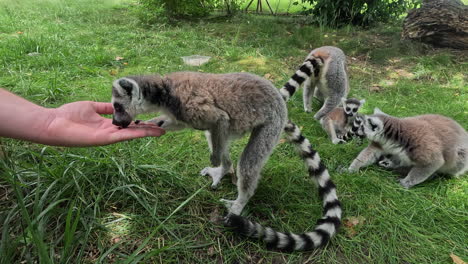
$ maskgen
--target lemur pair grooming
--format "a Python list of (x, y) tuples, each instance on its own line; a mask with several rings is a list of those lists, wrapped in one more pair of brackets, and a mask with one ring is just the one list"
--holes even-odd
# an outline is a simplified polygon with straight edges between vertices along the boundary
[[(303, 98), (304, 110), (311, 113), (311, 101), (313, 96), (323, 102), (323, 106), (314, 116), (320, 123), (334, 144), (343, 143), (355, 135), (351, 130), (359, 109), (364, 104), (365, 100), (359, 100), (352, 98), (346, 99), (350, 88), (347, 74), (346, 59), (345, 55), (341, 49), (331, 46), (325, 46), (313, 50), (307, 56), (304, 62), (295, 73), (281, 89), (280, 91), (286, 101), (297, 91), (302, 83), (304, 83)], [(338, 106), (342, 103), (342, 107)], [(359, 118), (356, 122), (360, 122)]]
[[(238, 195), (235, 200), (223, 200), (229, 212), (225, 219), (225, 224), (246, 235), (265, 240), (269, 247), (284, 250), (310, 250), (324, 245), (336, 233), (341, 222), (342, 209), (336, 193), (336, 188), (331, 179), (328, 171), (317, 153), (295, 124), (289, 121), (286, 104), (280, 93), (271, 82), (257, 76), (245, 73), (215, 74), (188, 72), (175, 72), (162, 77), (156, 75), (146, 76), (130, 76), (114, 81), (112, 91), (112, 101), (114, 108), (113, 124), (126, 128), (138, 114), (162, 112), (163, 115), (148, 121), (157, 124), (167, 130), (175, 130), (189, 128), (206, 131), (207, 138), (211, 153), (210, 159), (213, 167), (203, 168), (202, 173), (212, 177), (215, 188), (222, 177), (232, 171), (232, 165), (229, 154), (229, 141), (250, 131), (250, 138), (239, 159), (236, 172)], [(262, 168), (276, 146), (283, 131), (285, 132), (287, 139), (295, 145), (308, 168), (308, 172), (317, 184), (320, 196), (323, 201), (323, 214), (313, 231), (300, 234), (278, 232), (247, 220), (239, 214), (255, 192)]]
[(370, 141), (369, 146), (363, 150), (347, 169), (352, 173), (363, 167), (377, 162), (380, 166), (399, 170), (408, 175), (399, 181), (404, 188), (409, 188), (427, 180), (437, 172), (457, 176), (461, 175), (468, 171), (468, 132), (452, 119), (439, 115), (423, 115), (403, 118), (399, 118), (388, 115), (376, 108), (373, 115), (365, 116), (362, 126), (365, 135)]

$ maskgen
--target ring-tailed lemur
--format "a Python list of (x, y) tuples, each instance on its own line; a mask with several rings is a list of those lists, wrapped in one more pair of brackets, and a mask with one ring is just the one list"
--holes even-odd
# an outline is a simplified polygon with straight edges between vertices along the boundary
[(313, 50), (306, 58), (304, 62), (286, 84), (282, 87), (280, 91), (286, 101), (293, 95), (305, 80), (303, 95), (304, 108), (306, 112), (311, 112), (311, 105), (312, 95), (323, 102), (323, 106), (314, 116), (315, 120), (320, 120), (328, 113), (340, 104), (341, 98), (346, 98), (349, 92), (349, 84), (346, 66), (346, 57), (342, 50), (336, 47), (330, 46), (325, 46)]
[[(366, 137), (371, 141), (368, 147), (364, 149), (352, 163), (347, 170), (354, 172), (365, 166), (375, 163), (383, 155), (392, 154), (392, 160), (398, 161), (397, 167), (410, 167), (409, 173), (400, 182), (405, 188), (409, 188), (430, 178), (434, 173), (439, 172), (457, 176), (465, 173), (468, 169), (468, 133), (458, 123), (451, 119), (440, 115), (425, 115), (403, 118), (396, 118), (383, 113), (379, 109), (375, 109), (373, 115), (365, 116), (363, 126)], [(396, 162), (392, 162), (392, 166), (396, 166)]]
[[(250, 132), (250, 139), (240, 157), (237, 168), (237, 180), (238, 196), (236, 200), (222, 200), (226, 205), (229, 212), (225, 219), (225, 224), (249, 236), (259, 237), (275, 248), (286, 250), (308, 250), (324, 245), (336, 233), (341, 221), (341, 206), (337, 196), (336, 189), (325, 166), (316, 151), (312, 148), (310, 143), (300, 132), (299, 128), (291, 122), (287, 122), (287, 111), (286, 104), (279, 92), (269, 81), (254, 75), (245, 73), (213, 74), (190, 72), (176, 72), (163, 77), (155, 76), (130, 76), (113, 81), (112, 102), (115, 108), (113, 122), (117, 126), (127, 127), (138, 114), (144, 113), (165, 112), (164, 116), (149, 121), (168, 129), (188, 127), (209, 132), (208, 140), (211, 151), (211, 162), (214, 168), (205, 168), (202, 172), (211, 176), (215, 185), (230, 171), (232, 164), (229, 157), (229, 139)], [(313, 231), (299, 235), (288, 233), (281, 233), (251, 222), (239, 215), (256, 189), (261, 170), (277, 143), (283, 130), (291, 142), (296, 145), (308, 168), (309, 173), (318, 185), (319, 193), (323, 201), (324, 214)]]
[(333, 144), (343, 143), (346, 141), (341, 138), (346, 137), (347, 131), (352, 131), (352, 127), (356, 116), (360, 107), (364, 104), (365, 100), (364, 99), (360, 100), (352, 98), (347, 99), (342, 97), (342, 107), (337, 107), (328, 113), (321, 119), (320, 118), (320, 123), (331, 139)]
[(363, 127), (364, 119), (364, 115), (357, 113), (351, 126), (347, 131), (347, 132), (340, 137), (339, 138), (345, 141), (350, 141), (353, 137), (357, 137), (361, 140), (366, 137), (365, 136)]

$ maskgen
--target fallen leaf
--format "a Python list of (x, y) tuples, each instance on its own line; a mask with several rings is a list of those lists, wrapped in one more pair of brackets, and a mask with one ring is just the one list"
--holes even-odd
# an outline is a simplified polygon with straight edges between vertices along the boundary
[(123, 60), (125, 58), (118, 56), (114, 59), (117, 61)]
[(414, 75), (414, 74), (407, 71), (403, 69), (397, 69), (396, 71), (397, 75), (408, 78), (412, 78)]
[(356, 226), (364, 224), (365, 218), (361, 216), (356, 217), (352, 216), (347, 218), (343, 221), (343, 224), (346, 228), (346, 232), (348, 237), (352, 237), (356, 235), (357, 233), (357, 231), (355, 229)]
[(382, 89), (382, 87), (377, 85), (373, 86), (372, 86), (369, 88), (370, 92), (380, 92)]
[(209, 218), (210, 222), (215, 223), (219, 223), (220, 217), (219, 210), (216, 208), (210, 213)]
[(451, 257), (453, 262), (456, 264), (466, 264), (466, 262), (464, 261), (459, 257), (452, 253), (451, 252), (450, 257)]
[(126, 62), (124, 62), (123, 65), (128, 65), (128, 63)]
[(117, 75), (118, 71), (119, 70), (114, 69), (110, 69), (112, 70), (109, 70), (109, 74), (113, 76)]
[(282, 144), (286, 142), (286, 139), (283, 138), (279, 140), (279, 144)]
[(365, 218), (361, 216), (356, 217), (352, 216), (347, 218), (343, 222), (346, 227), (353, 227), (360, 224), (363, 224), (365, 220)]
[(19, 34), (23, 34), (25, 32), (19, 31), (15, 33)]
[(209, 256), (212, 256), (216, 253), (215, 250), (214, 246), (210, 246), (208, 249), (208, 252), (207, 252)]
[(121, 239), (120, 237), (115, 237), (111, 239), (111, 242), (114, 244), (118, 243), (122, 240)]

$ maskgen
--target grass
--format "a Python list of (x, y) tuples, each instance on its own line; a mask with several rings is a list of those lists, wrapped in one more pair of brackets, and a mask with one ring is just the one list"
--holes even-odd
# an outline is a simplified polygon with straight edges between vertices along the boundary
[[(302, 110), (301, 96), (297, 95), (289, 104), (291, 118), (301, 126), (326, 163), (337, 186), (344, 208), (344, 218), (350, 220), (326, 248), (312, 252), (291, 254), (267, 251), (261, 243), (236, 236), (222, 227), (216, 220), (226, 212), (218, 199), (235, 197), (236, 188), (226, 179), (217, 191), (210, 190), (208, 178), (199, 176), (199, 171), (209, 164), (207, 145), (200, 131), (170, 133), (160, 138), (134, 140), (104, 147), (88, 148), (59, 148), (2, 139), (8, 158), (0, 163), (0, 263), (34, 262), (47, 263), (132, 263), (136, 262), (189, 263), (433, 263), (451, 263), (450, 253), (468, 261), (468, 207), (468, 180), (439, 177), (406, 191), (396, 183), (397, 175), (372, 166), (354, 174), (340, 173), (339, 169), (348, 165), (364, 146), (354, 142), (344, 145), (332, 145), (316, 121)], [(211, 72), (249, 71), (268, 78), (280, 87), (312, 48), (324, 45), (337, 45), (348, 55), (352, 97), (367, 99), (363, 113), (371, 113), (375, 106), (395, 116), (408, 116), (426, 113), (438, 113), (451, 117), (468, 128), (467, 53), (441, 49), (434, 50), (425, 46), (399, 41), (399, 26), (385, 25), (366, 31), (351, 27), (335, 30), (310, 26), (269, 17), (244, 16), (228, 19), (172, 24), (140, 25), (134, 14), (134, 5), (123, 0), (41, 1), (24, 0), (16, 2), (0, 0), (0, 86), (39, 104), (51, 107), (78, 100), (110, 101), (110, 82), (121, 76), (156, 72), (162, 74), (184, 70)], [(259, 188), (243, 214), (281, 230), (301, 231), (310, 230), (321, 213), (321, 204), (313, 184), (306, 176), (306, 171), (290, 145), (280, 144), (265, 167)], [(199, 54), (212, 56), (211, 62), (198, 68), (183, 65), (180, 56)], [(232, 146), (232, 157), (238, 157), (247, 139), (243, 138)]]

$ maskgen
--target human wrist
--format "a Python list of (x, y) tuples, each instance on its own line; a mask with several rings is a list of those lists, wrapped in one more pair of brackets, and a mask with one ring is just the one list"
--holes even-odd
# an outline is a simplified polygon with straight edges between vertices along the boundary
[(30, 140), (42, 144), (49, 144), (53, 143), (56, 133), (57, 135), (56, 128), (53, 123), (57, 116), (56, 112), (56, 108), (50, 108), (40, 107), (37, 109), (35, 109), (35, 114), (33, 115), (37, 117), (32, 124), (32, 131), (36, 131), (39, 133), (35, 133), (35, 137)]

